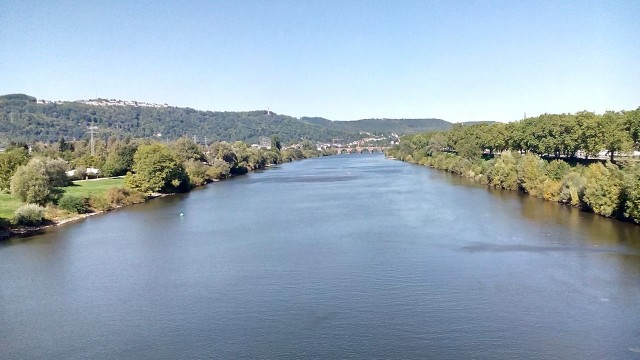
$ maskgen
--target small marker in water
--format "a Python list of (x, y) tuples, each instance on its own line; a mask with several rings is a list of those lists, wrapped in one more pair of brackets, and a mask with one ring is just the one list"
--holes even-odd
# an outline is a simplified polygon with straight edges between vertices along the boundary
[(182, 216), (180, 217), (184, 216), (184, 213), (183, 212), (180, 212), (179, 216)]

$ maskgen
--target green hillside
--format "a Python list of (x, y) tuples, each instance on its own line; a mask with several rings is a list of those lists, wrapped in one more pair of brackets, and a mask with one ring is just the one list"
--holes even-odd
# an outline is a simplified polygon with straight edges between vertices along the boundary
[[(266, 111), (224, 112), (200, 111), (189, 108), (170, 107), (165, 105), (151, 106), (124, 105), (92, 105), (81, 102), (65, 102), (45, 103), (37, 102), (36, 98), (22, 94), (0, 95), (0, 142), (15, 141), (55, 141), (62, 137), (69, 139), (79, 139), (87, 136), (87, 126), (94, 124), (99, 127), (98, 134), (100, 138), (113, 137), (122, 138), (128, 136), (141, 138), (158, 137), (165, 139), (175, 139), (184, 135), (191, 136), (196, 135), (199, 139), (235, 141), (256, 142), (260, 136), (278, 135), (284, 143), (296, 142), (303, 138), (315, 141), (328, 142), (335, 138), (354, 140), (361, 137), (360, 132), (405, 134), (433, 130), (451, 128), (451, 123), (437, 119), (373, 119), (353, 121), (331, 121), (319, 118), (305, 118), (299, 119)], [(98, 99), (93, 102), (109, 102), (105, 99)]]

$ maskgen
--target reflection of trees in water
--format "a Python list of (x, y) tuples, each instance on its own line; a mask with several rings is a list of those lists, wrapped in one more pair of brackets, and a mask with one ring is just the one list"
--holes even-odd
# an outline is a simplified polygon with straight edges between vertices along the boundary
[(568, 227), (574, 233), (579, 234), (592, 245), (607, 246), (615, 246), (624, 245), (636, 250), (640, 251), (640, 226), (613, 219), (607, 218), (583, 211), (576, 208), (523, 195), (520, 198), (522, 215), (526, 218), (540, 223), (543, 225), (555, 224)]
[[(540, 229), (540, 234), (548, 233), (553, 236), (539, 236), (536, 240), (550, 243), (550, 245), (557, 246), (559, 241), (565, 245), (576, 246), (576, 251), (580, 251), (580, 246), (585, 246), (585, 251), (594, 250), (606, 257), (618, 259), (616, 263), (620, 268), (619, 272), (624, 278), (619, 281), (637, 281), (640, 274), (640, 226), (600, 216), (572, 207), (535, 198), (524, 194), (511, 191), (490, 189), (493, 197), (499, 201), (498, 206), (513, 209), (516, 203), (519, 207), (520, 215), (533, 223), (536, 228)], [(515, 211), (512, 216), (518, 216)], [(562, 233), (566, 235), (563, 239)], [(605, 250), (611, 248), (610, 252)]]

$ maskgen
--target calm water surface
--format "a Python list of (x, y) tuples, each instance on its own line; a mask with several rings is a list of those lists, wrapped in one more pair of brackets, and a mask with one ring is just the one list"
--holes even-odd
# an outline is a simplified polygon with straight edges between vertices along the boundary
[(491, 191), (435, 170), (385, 159), (380, 155), (346, 155), (294, 163), (206, 187), (188, 194), (166, 198), (95, 217), (27, 239), (16, 239), (0, 244), (0, 359), (63, 359), (292, 358), (607, 359), (640, 359), (640, 228), (510, 192)]

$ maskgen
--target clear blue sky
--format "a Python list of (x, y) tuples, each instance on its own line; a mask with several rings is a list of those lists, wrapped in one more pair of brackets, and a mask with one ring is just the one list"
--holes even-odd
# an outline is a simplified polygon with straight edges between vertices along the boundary
[(640, 1), (319, 1), (48, 1), (0, 0), (0, 94), (23, 93), (50, 100), (74, 100), (98, 97), (145, 101), (206, 110), (236, 111), (272, 108), (275, 112), (296, 116), (319, 116), (334, 119), (437, 117), (454, 122), (485, 120), (508, 121), (545, 113), (634, 109), (640, 106)]

